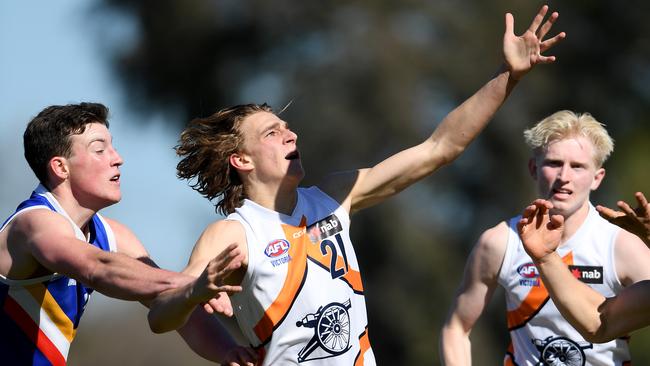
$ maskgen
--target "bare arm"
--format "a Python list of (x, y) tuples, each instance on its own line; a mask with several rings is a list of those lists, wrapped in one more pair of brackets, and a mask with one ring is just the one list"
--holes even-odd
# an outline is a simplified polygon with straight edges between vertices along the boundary
[(623, 201), (618, 201), (617, 206), (622, 210), (618, 211), (600, 205), (596, 207), (601, 216), (610, 222), (636, 235), (643, 240), (646, 245), (650, 248), (650, 205), (643, 193), (637, 192), (635, 195), (638, 205), (636, 209), (632, 209), (630, 205)]
[(554, 62), (554, 58), (540, 55), (564, 37), (564, 32), (544, 42), (543, 39), (559, 15), (554, 12), (544, 24), (542, 23), (548, 9), (545, 5), (537, 15), (526, 32), (520, 38), (514, 34), (514, 20), (511, 14), (506, 14), (506, 28), (503, 44), (505, 63), (498, 74), (472, 96), (447, 115), (429, 138), (422, 143), (390, 157), (372, 168), (345, 173), (339, 173), (329, 178), (323, 185), (325, 191), (340, 201), (352, 212), (376, 204), (393, 195), (456, 159), (487, 124), (505, 100), (519, 79), (537, 64)]
[(498, 284), (498, 274), (504, 257), (507, 240), (507, 227), (505, 223), (501, 223), (496, 227), (489, 230), (482, 235), (471, 254), (466, 266), (464, 276), (441, 333), (440, 350), (443, 365), (471, 365), (471, 344), (469, 335), (473, 327), (491, 298)]
[[(152, 302), (148, 318), (151, 329), (156, 333), (161, 333), (176, 329), (184, 325), (189, 317), (197, 306), (205, 303), (204, 309), (209, 312), (224, 313), (228, 316), (232, 315), (232, 310), (223, 308), (223, 300), (227, 299), (225, 292), (235, 292), (241, 290), (240, 283), (247, 264), (247, 257), (245, 243), (245, 235), (239, 223), (223, 220), (209, 226), (202, 234), (195, 246), (188, 265), (184, 272), (192, 276), (199, 276), (196, 280), (184, 286), (164, 292)], [(226, 298), (218, 301), (222, 296)]]
[[(185, 324), (177, 330), (181, 336), (191, 349), (203, 358), (226, 365), (253, 365), (257, 355), (250, 348), (241, 346), (233, 339), (217, 317), (207, 313), (202, 307), (195, 307), (189, 310), (188, 318)], [(116, 221), (105, 218), (115, 233), (118, 252), (137, 259), (154, 267), (158, 267), (150, 257), (146, 249), (135, 235), (125, 226)], [(188, 288), (190, 284), (195, 283), (197, 277), (179, 273), (178, 276), (185, 277), (189, 283), (183, 288)], [(229, 307), (219, 312), (229, 315), (232, 313), (232, 309)], [(150, 307), (150, 301), (142, 301), (145, 306)]]
[(145, 301), (166, 290), (184, 284), (188, 280), (174, 272), (158, 269), (123, 254), (103, 251), (76, 238), (69, 222), (59, 214), (46, 210), (33, 210), (19, 215), (11, 225), (8, 239), (9, 243), (19, 243), (27, 248), (29, 253), (39, 265), (54, 273), (59, 273), (75, 279), (91, 287), (108, 296), (126, 300), (136, 300)]
[(227, 329), (224, 327), (216, 316), (208, 314), (203, 308), (197, 307), (192, 313), (184, 326), (178, 329), (178, 332), (194, 352), (209, 360), (217, 362), (223, 365), (242, 365), (251, 366), (255, 364), (257, 356), (251, 348), (239, 345), (230, 335)]
[(555, 250), (559, 244), (563, 227), (562, 216), (548, 216), (548, 210), (553, 207), (551, 203), (543, 200), (536, 200), (532, 205), (527, 207), (518, 226), (524, 247), (535, 263), (552, 299), (564, 317), (590, 342), (605, 342), (639, 328), (650, 324), (650, 281), (642, 281), (624, 289), (615, 297), (608, 299), (578, 280), (572, 275)]

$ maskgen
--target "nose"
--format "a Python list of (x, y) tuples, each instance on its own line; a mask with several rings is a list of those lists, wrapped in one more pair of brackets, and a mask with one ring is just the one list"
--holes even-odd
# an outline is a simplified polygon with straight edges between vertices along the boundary
[(291, 130), (287, 128), (285, 131), (285, 137), (284, 139), (285, 143), (296, 143), (298, 137), (296, 133)]
[(117, 151), (116, 149), (112, 148), (113, 156), (111, 160), (113, 166), (119, 166), (123, 165), (124, 162), (121, 156)]
[(567, 164), (563, 164), (561, 168), (558, 173), (557, 179), (563, 182), (568, 182), (570, 178), (570, 174), (571, 170), (569, 166)]

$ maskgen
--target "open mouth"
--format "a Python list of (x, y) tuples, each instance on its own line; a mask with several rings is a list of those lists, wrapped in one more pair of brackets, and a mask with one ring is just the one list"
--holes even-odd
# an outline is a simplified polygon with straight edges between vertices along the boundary
[(118, 174), (114, 176), (110, 179), (110, 181), (115, 182), (119, 182), (120, 178), (120, 174)]
[(300, 158), (300, 154), (299, 154), (298, 150), (294, 150), (285, 156), (285, 159), (289, 160), (293, 160), (298, 159)]
[(572, 191), (567, 189), (552, 189), (553, 195), (571, 195), (572, 193)]

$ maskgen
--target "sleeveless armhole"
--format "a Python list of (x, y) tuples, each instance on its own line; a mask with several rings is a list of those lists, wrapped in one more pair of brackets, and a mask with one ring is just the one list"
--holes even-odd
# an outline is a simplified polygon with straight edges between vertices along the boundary
[(102, 223), (104, 231), (105, 232), (108, 243), (110, 253), (111, 252), (117, 252), (117, 245), (115, 235), (112, 229), (112, 228), (104, 218), (98, 212), (96, 215), (100, 222)]
[(517, 221), (518, 221), (519, 217), (515, 217), (507, 221), (507, 229), (506, 248), (503, 260), (499, 269), (498, 282), (501, 286), (506, 287), (508, 282), (509, 278), (508, 270), (512, 267), (512, 259), (514, 255), (516, 248), (516, 244), (519, 239), (517, 232), (513, 228)]
[(609, 255), (606, 259), (608, 268), (610, 268), (609, 273), (611, 273), (611, 276), (606, 276), (607, 281), (609, 282), (609, 286), (613, 289), (615, 293), (619, 292), (625, 287), (622, 283), (618, 275), (616, 263), (616, 241), (622, 230), (616, 226), (612, 230), (613, 232), (610, 238), (609, 247)]
[(51, 210), (48, 206), (44, 205), (36, 205), (32, 206), (26, 207), (16, 212), (8, 218), (0, 228), (0, 232), (2, 232), (10, 222), (12, 222), (19, 214), (36, 209), (46, 209), (51, 211)]
[[(53, 273), (53, 274), (32, 278), (20, 280), (16, 280), (8, 278), (0, 273), (0, 282), (6, 285), (11, 286), (27, 286), (48, 281), (49, 280), (53, 280), (62, 276), (57, 273)], [(19, 215), (25, 212), (37, 209), (45, 209), (51, 211), (49, 207), (45, 205), (36, 205), (32, 206), (26, 207), (16, 212), (8, 218), (0, 229), (0, 233), (6, 228), (11, 221)]]
[[(226, 218), (224, 220), (237, 222), (243, 227), (245, 236), (244, 239), (246, 242), (246, 248), (248, 260), (248, 265), (243, 279), (241, 283), (242, 288), (246, 289), (250, 288), (250, 284), (254, 283), (255, 268), (255, 264), (258, 260), (256, 251), (251, 249), (251, 244), (252, 240), (249, 240), (254, 237), (252, 230), (243, 217), (235, 213), (230, 215)], [(232, 295), (237, 297), (237, 294)]]
[(326, 202), (332, 212), (336, 212), (343, 215), (344, 220), (349, 224), (350, 222), (350, 214), (340, 203), (323, 191), (317, 186), (311, 186), (311, 187), (304, 189), (303, 192), (310, 195), (317, 195), (322, 198), (322, 202)]

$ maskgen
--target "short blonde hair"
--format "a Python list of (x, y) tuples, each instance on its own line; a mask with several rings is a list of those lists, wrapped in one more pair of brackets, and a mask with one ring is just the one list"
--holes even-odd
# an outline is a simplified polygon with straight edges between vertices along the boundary
[(597, 121), (593, 116), (588, 113), (578, 114), (572, 111), (566, 110), (561, 110), (543, 119), (531, 128), (524, 131), (524, 137), (527, 145), (536, 153), (545, 148), (552, 142), (573, 137), (584, 137), (591, 141), (594, 147), (594, 161), (597, 168), (600, 168), (613, 151), (614, 145), (614, 141), (605, 129), (605, 125)]

